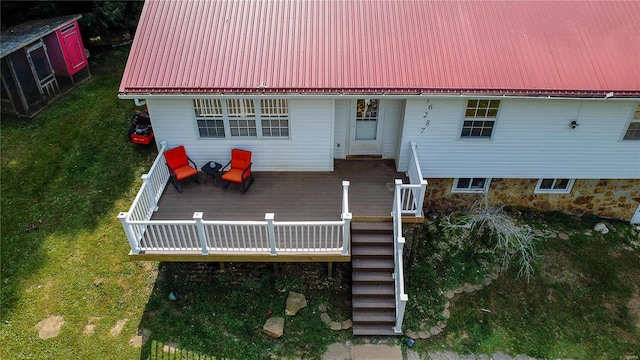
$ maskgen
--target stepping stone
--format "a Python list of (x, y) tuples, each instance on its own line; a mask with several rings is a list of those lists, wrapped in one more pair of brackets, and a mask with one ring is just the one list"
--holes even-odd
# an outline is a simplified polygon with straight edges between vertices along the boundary
[(327, 305), (325, 304), (320, 304), (318, 307), (319, 311), (322, 312), (326, 312), (327, 310)]
[(400, 346), (379, 345), (369, 344), (363, 345), (357, 345), (352, 347), (351, 352), (351, 358), (354, 360), (402, 360), (403, 358), (402, 351)]
[(52, 316), (47, 318), (40, 321), (36, 326), (39, 331), (39, 337), (44, 340), (58, 336), (61, 329), (65, 322), (64, 318), (61, 316)]
[(415, 332), (413, 330), (409, 330), (405, 332), (405, 335), (408, 337), (415, 339), (419, 338), (419, 335)]
[(164, 344), (162, 349), (163, 351), (163, 352), (175, 354), (177, 351), (179, 345), (176, 343), (172, 342), (168, 342)]
[(496, 352), (491, 355), (491, 358), (494, 360), (511, 360), (514, 359), (510, 356), (501, 352)]
[(321, 313), (320, 317), (323, 322), (328, 325), (329, 324), (333, 321), (332, 320), (328, 314), (323, 312), (324, 313)]
[(266, 322), (263, 327), (263, 332), (269, 336), (275, 338), (279, 338), (283, 335), (285, 322), (284, 318), (280, 317), (270, 317)]
[(302, 294), (294, 292), (289, 292), (289, 295), (286, 301), (286, 307), (285, 314), (288, 316), (294, 316), (301, 309), (307, 306), (307, 302), (305, 296)]
[(337, 331), (342, 330), (342, 324), (334, 321), (332, 321), (329, 325), (332, 330)]
[(419, 336), (420, 339), (427, 339), (431, 337), (431, 333), (427, 331), (421, 331), (418, 336)]
[(351, 353), (349, 349), (345, 345), (341, 343), (335, 343), (330, 345), (326, 351), (322, 356), (322, 360), (351, 360)]
[(140, 328), (138, 331), (137, 335), (136, 335), (129, 340), (129, 345), (130, 345), (135, 348), (140, 348), (146, 343), (150, 336), (150, 331), (144, 328)]
[(444, 309), (442, 315), (445, 319), (451, 318), (450, 317), (450, 313), (449, 309)]
[(110, 334), (115, 337), (119, 335), (122, 330), (127, 322), (128, 322), (128, 319), (121, 319), (117, 321), (115, 326), (110, 330)]
[(348, 319), (342, 322), (341, 321), (341, 326), (342, 330), (346, 330), (351, 328), (353, 325), (353, 323), (351, 319)]

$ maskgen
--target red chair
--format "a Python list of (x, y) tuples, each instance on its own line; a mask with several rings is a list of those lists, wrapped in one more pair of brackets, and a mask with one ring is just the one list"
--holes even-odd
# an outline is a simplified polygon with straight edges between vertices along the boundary
[[(187, 156), (183, 145), (166, 151), (165, 150), (164, 155), (171, 177), (172, 183), (179, 192), (182, 192), (182, 188), (179, 182), (181, 180), (190, 177), (195, 177), (196, 182), (200, 183), (195, 163)], [(193, 167), (189, 164), (193, 164)]]
[(252, 153), (249, 151), (237, 149), (232, 149), (231, 160), (223, 169), (223, 170), (230, 166), (229, 170), (223, 173), (222, 177), (224, 189), (228, 188), (231, 182), (242, 184), (242, 192), (245, 193), (251, 186), (254, 180), (251, 170), (252, 163), (251, 160)]

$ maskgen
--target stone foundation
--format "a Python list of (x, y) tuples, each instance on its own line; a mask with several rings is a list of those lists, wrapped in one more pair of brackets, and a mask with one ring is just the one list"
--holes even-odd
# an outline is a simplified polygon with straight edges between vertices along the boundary
[[(489, 204), (496, 206), (501, 205), (528, 208), (543, 211), (558, 211), (575, 214), (581, 216), (591, 214), (603, 217), (629, 221), (632, 217), (640, 202), (640, 180), (634, 179), (609, 179), (605, 180), (591, 179), (576, 179), (570, 194), (534, 194), (538, 179), (512, 179), (492, 178), (488, 194)], [(449, 212), (467, 208), (480, 198), (481, 194), (467, 193), (452, 193), (453, 179), (428, 179), (428, 184), (425, 197), (424, 207), (426, 212)]]

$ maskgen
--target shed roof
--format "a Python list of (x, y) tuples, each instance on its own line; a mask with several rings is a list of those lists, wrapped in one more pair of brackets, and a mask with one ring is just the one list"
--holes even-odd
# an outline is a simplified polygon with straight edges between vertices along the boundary
[(80, 19), (83, 15), (70, 15), (55, 18), (34, 20), (22, 23), (6, 30), (1, 32), (0, 39), (0, 58), (5, 56), (55, 31), (76, 20)]
[(593, 96), (614, 92), (616, 96), (639, 96), (640, 90), (640, 1), (562, 1), (350, 0), (195, 0), (173, 1), (146, 0), (119, 90), (122, 94), (171, 93), (463, 93)]

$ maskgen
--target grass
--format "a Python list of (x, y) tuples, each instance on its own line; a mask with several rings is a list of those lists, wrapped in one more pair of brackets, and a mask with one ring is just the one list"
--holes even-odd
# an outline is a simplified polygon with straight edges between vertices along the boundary
[[(214, 264), (180, 264), (129, 261), (129, 247), (116, 214), (127, 210), (140, 185), (140, 175), (147, 171), (156, 155), (154, 148), (133, 145), (126, 138), (133, 102), (118, 100), (116, 95), (127, 51), (117, 51), (92, 59), (92, 77), (30, 121), (3, 116), (1, 125), (1, 254), (0, 359), (98, 358), (103, 359), (164, 359), (163, 345), (174, 344), (183, 352), (216, 358), (255, 359), (278, 357), (318, 358), (331, 342), (363, 342), (347, 331), (333, 332), (319, 319), (318, 304), (326, 304), (334, 321), (350, 318), (350, 269), (348, 264), (336, 264), (334, 279), (326, 279), (326, 267), (319, 264), (228, 264), (223, 272)], [(640, 339), (636, 316), (629, 305), (638, 300), (640, 277), (638, 237), (627, 224), (609, 222), (610, 234), (584, 234), (598, 219), (581, 219), (561, 214), (520, 213), (519, 219), (542, 231), (568, 233), (570, 239), (546, 238), (536, 245), (541, 256), (530, 282), (516, 277), (517, 269), (501, 274), (496, 282), (475, 293), (457, 295), (451, 302), (451, 316), (442, 335), (417, 342), (413, 349), (423, 353), (446, 349), (462, 352), (526, 354), (539, 357), (618, 358), (639, 353)], [(491, 251), (482, 253), (442, 231), (433, 221), (420, 228), (416, 263), (407, 269), (406, 289), (410, 297), (405, 325), (415, 330), (443, 320), (444, 290), (482, 281), (497, 263)], [(288, 291), (304, 292), (310, 305), (294, 317), (286, 317), (285, 337), (274, 341), (261, 333), (269, 311), (282, 316)], [(65, 318), (59, 337), (39, 340), (37, 323), (55, 314)], [(141, 348), (128, 343), (140, 330), (149, 338)], [(128, 319), (120, 334), (114, 337), (110, 331), (123, 319)], [(183, 297), (174, 303), (167, 298), (172, 289)], [(83, 334), (88, 324), (95, 326), (92, 334)]]
[[(490, 353), (501, 351), (512, 355), (523, 354), (540, 358), (617, 359), (640, 355), (640, 240), (638, 234), (627, 223), (605, 222), (610, 230), (605, 236), (590, 230), (599, 220), (595, 218), (582, 219), (558, 213), (523, 213), (520, 220), (552, 235), (537, 241), (537, 250), (541, 257), (530, 280), (518, 276), (517, 266), (512, 266), (489, 286), (475, 292), (456, 295), (451, 301), (450, 311), (452, 315), (443, 334), (435, 339), (418, 342), (418, 351), (433, 349), (450, 349), (463, 353)], [(453, 289), (463, 282), (480, 283), (489, 271), (491, 262), (486, 253), (469, 256), (468, 252), (453, 256), (449, 244), (444, 252), (437, 250), (438, 244), (455, 243), (435, 225), (425, 227), (433, 233), (420, 244), (418, 259), (423, 256), (429, 260), (419, 262), (408, 270), (410, 290), (423, 286), (430, 289), (425, 296), (420, 290), (408, 310), (407, 323), (415, 329), (426, 323), (434, 324), (438, 320), (442, 320), (441, 313), (445, 299), (438, 290)], [(570, 238), (564, 241), (556, 234), (566, 234)], [(430, 307), (435, 310), (425, 314), (421, 309)]]

